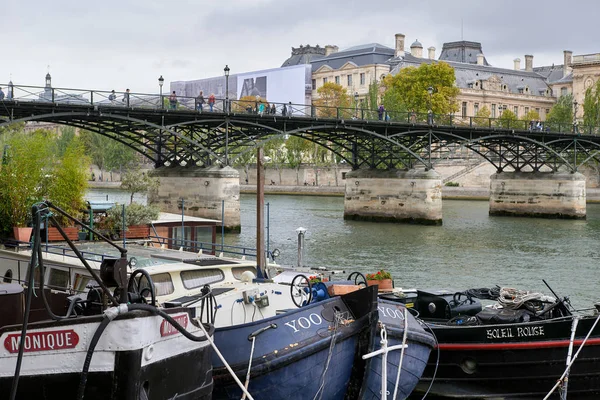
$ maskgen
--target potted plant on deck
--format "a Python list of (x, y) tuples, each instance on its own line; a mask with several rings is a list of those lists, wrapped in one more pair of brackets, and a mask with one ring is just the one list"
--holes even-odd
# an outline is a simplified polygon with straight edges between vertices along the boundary
[(369, 286), (378, 285), (379, 291), (386, 290), (393, 290), (393, 284), (392, 277), (390, 273), (382, 269), (375, 273), (370, 274), (366, 274), (367, 284)]

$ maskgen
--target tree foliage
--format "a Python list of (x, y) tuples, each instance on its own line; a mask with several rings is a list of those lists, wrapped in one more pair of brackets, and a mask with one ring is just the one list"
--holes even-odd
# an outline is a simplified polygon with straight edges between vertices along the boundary
[(339, 84), (328, 82), (316, 90), (317, 91), (319, 98), (313, 102), (317, 108), (317, 116), (327, 118), (335, 118), (338, 114), (338, 108), (350, 110), (351, 101), (345, 89)]
[[(160, 212), (158, 207), (150, 205), (143, 205), (136, 203), (132, 203), (129, 205), (125, 206), (125, 225), (126, 227), (138, 225), (145, 225), (150, 223), (158, 218)], [(107, 211), (107, 216), (101, 225), (105, 229), (121, 231), (123, 224), (123, 205), (117, 204), (108, 210)]]
[(129, 147), (109, 137), (92, 132), (86, 131), (81, 131), (80, 136), (86, 149), (86, 153), (90, 156), (92, 163), (98, 166), (102, 170), (113, 172), (118, 170), (127, 169), (136, 161), (136, 151)]
[(5, 232), (14, 226), (22, 227), (27, 225), (31, 219), (30, 211), (33, 204), (47, 198), (69, 213), (77, 216), (83, 207), (83, 197), (87, 188), (86, 172), (90, 165), (84, 154), (83, 145), (75, 138), (67, 144), (63, 157), (59, 157), (56, 151), (57, 145), (57, 137), (51, 132), (39, 130), (31, 133), (18, 132), (13, 134), (7, 142), (7, 148), (6, 155), (0, 167), (0, 225)]
[(502, 113), (496, 122), (498, 126), (506, 129), (511, 128), (520, 128), (518, 122), (517, 124), (518, 119), (517, 115), (513, 112), (507, 109), (502, 111)]
[(598, 80), (596, 84), (588, 88), (585, 93), (583, 108), (584, 110), (584, 126), (596, 127), (600, 126), (600, 80)]
[(126, 171), (121, 178), (121, 188), (129, 193), (130, 193), (130, 204), (133, 204), (133, 198), (136, 193), (140, 193), (147, 194), (147, 193), (158, 189), (159, 185), (159, 180), (142, 171), (138, 166), (135, 167)]
[(570, 126), (573, 122), (573, 94), (567, 94), (559, 97), (556, 104), (552, 108), (546, 118), (545, 122), (547, 126), (549, 125), (553, 127), (559, 125)]
[(489, 126), (491, 113), (487, 106), (483, 106), (485, 107), (480, 108), (476, 114), (473, 120), (474, 124), (478, 126)]
[[(401, 69), (397, 75), (387, 75), (382, 82), (385, 89), (383, 96), (383, 104), (388, 112), (407, 112), (426, 113), (431, 109), (434, 114), (450, 114), (459, 110), (456, 98), (460, 91), (455, 85), (455, 75), (454, 70), (448, 63), (440, 62), (429, 64), (422, 64), (418, 67), (409, 67)], [(431, 96), (428, 92), (429, 87), (433, 88), (434, 92)]]

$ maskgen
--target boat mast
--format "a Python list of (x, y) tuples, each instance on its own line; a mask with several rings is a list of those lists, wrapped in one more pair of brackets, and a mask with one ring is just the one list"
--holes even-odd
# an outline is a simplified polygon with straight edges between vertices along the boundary
[(256, 209), (257, 219), (257, 232), (256, 237), (257, 243), (256, 247), (257, 251), (256, 255), (257, 261), (257, 278), (262, 279), (266, 278), (265, 270), (266, 268), (265, 249), (264, 228), (264, 184), (265, 180), (264, 173), (264, 169), (263, 148), (259, 146), (257, 153), (257, 205)]

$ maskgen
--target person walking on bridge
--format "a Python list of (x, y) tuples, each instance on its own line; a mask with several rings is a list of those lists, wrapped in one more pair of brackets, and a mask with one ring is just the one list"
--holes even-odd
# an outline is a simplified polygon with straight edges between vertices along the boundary
[(203, 105), (205, 102), (204, 96), (203, 95), (203, 91), (200, 91), (200, 92), (197, 98), (196, 99), (196, 110), (202, 113), (203, 109)]
[(5, 93), (3, 92), (1, 86), (0, 89), (0, 101), (3, 101), (5, 98)]
[(169, 97), (169, 101), (170, 107), (171, 110), (175, 110), (177, 108), (177, 104), (178, 100), (177, 98), (176, 91), (172, 91), (172, 93)]
[(126, 89), (126, 93), (125, 91), (122, 101), (128, 108), (130, 104), (130, 89)]
[(208, 103), (210, 111), (211, 112), (213, 112), (213, 108), (215, 103), (215, 97), (213, 93), (212, 92), (208, 99)]

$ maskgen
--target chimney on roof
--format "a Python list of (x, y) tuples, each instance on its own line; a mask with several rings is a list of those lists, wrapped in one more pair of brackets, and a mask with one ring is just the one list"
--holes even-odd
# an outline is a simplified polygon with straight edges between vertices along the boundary
[(563, 73), (563, 78), (572, 72), (572, 51), (566, 50), (564, 50)]
[(514, 70), (519, 71), (520, 71), (521, 67), (520, 66), (520, 62), (521, 62), (520, 58), (515, 58), (514, 61)]
[(534, 71), (533, 70), (533, 55), (525, 55), (525, 71), (530, 72)]
[(436, 51), (435, 47), (432, 46), (428, 48), (428, 57), (430, 60), (434, 60), (435, 58), (435, 51)]
[(404, 56), (405, 36), (404, 34), (398, 33), (396, 34), (395, 35), (395, 57), (402, 57)]
[(325, 48), (325, 56), (327, 56), (334, 53), (338, 52), (339, 49), (338, 46), (332, 45), (326, 45)]
[(480, 52), (477, 56), (477, 65), (484, 65), (484, 55), (481, 53)]

